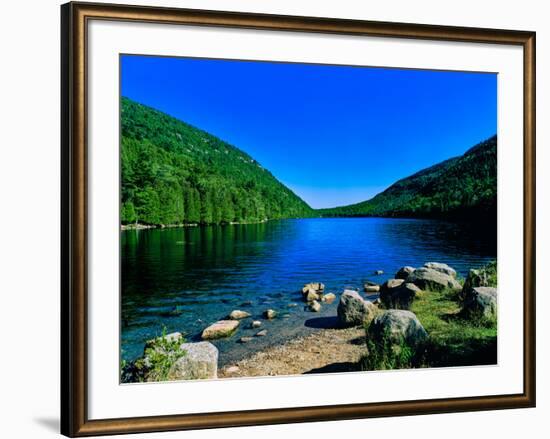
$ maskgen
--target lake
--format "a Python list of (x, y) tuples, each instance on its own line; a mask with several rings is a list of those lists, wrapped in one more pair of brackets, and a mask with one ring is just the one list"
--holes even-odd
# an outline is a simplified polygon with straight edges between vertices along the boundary
[[(255, 338), (247, 344), (238, 343), (240, 336), (253, 336), (259, 330), (247, 328), (252, 319), (244, 319), (236, 336), (214, 342), (220, 351), (220, 366), (236, 361), (249, 353), (300, 335), (305, 335), (331, 324), (336, 313), (337, 301), (330, 305), (324, 305), (320, 313), (313, 313), (304, 309), (300, 291), (304, 283), (319, 281), (326, 285), (325, 292), (341, 293), (346, 286), (361, 289), (365, 280), (382, 283), (404, 265), (419, 266), (431, 261), (448, 263), (464, 277), (469, 270), (496, 259), (496, 230), (482, 230), (467, 224), (433, 220), (370, 218), (316, 218), (273, 221), (259, 224), (131, 230), (121, 232), (121, 357), (131, 361), (142, 354), (145, 341), (161, 334), (163, 329), (185, 333), (188, 340), (199, 341), (202, 330), (211, 323), (225, 317), (234, 309), (243, 309), (259, 320), (264, 310), (271, 308), (279, 311), (279, 318), (262, 322), (269, 335)], [(166, 315), (175, 305), (182, 314), (175, 316)], [(374, 276), (375, 270), (384, 270), (384, 275)]]

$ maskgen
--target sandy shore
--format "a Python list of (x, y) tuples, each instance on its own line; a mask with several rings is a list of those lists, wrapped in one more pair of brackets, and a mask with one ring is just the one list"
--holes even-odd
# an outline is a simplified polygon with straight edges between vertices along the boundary
[(365, 343), (365, 330), (360, 328), (334, 329), (324, 329), (309, 335), (291, 340), (283, 344), (265, 349), (235, 363), (227, 365), (218, 371), (219, 378), (265, 376), (305, 374), (303, 373), (340, 372), (358, 370), (357, 363), (367, 351)]

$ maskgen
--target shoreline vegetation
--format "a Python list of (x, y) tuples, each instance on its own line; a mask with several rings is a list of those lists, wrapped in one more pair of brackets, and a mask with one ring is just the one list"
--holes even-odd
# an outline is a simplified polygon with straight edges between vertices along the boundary
[[(222, 368), (218, 367), (218, 350), (209, 340), (220, 338), (233, 338), (237, 344), (253, 342), (253, 337), (238, 337), (239, 327), (258, 328), (257, 337), (270, 337), (260, 320), (254, 320), (249, 313), (238, 310), (205, 328), (200, 342), (187, 343), (181, 333), (162, 334), (146, 343), (143, 356), (133, 362), (121, 364), (121, 382), (137, 382), (283, 375), (378, 370), (384, 370), (497, 364), (497, 266), (496, 261), (478, 269), (471, 269), (466, 279), (460, 279), (455, 270), (444, 263), (431, 262), (416, 268), (405, 266), (398, 270), (394, 277), (380, 285), (373, 282), (366, 283), (362, 288), (366, 294), (378, 293), (379, 297), (372, 301), (368, 300), (357, 290), (346, 289), (338, 296), (332, 293), (325, 293), (323, 284), (319, 282), (305, 284), (301, 290), (304, 302), (312, 314), (326, 306), (334, 306), (334, 324), (309, 335), (292, 339), (281, 344), (266, 348)], [(262, 319), (269, 320), (279, 318), (276, 310), (266, 309)]]

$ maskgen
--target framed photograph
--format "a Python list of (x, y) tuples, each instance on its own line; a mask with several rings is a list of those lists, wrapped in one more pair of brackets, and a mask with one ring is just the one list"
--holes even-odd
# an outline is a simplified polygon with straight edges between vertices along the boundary
[(241, 13), (70, 2), (62, 6), (62, 431), (67, 437), (527, 407), (535, 406), (535, 36), (533, 32)]

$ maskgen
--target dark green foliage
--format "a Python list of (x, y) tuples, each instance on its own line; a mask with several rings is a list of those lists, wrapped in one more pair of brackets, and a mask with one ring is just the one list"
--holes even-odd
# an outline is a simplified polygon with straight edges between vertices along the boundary
[(256, 222), (268, 219), (291, 218), (311, 216), (315, 213), (308, 205), (246, 153), (207, 133), (156, 110), (126, 98), (121, 99), (121, 178), (122, 182), (121, 224), (139, 223), (152, 225), (193, 223), (210, 224), (220, 224), (234, 222)]
[(428, 217), (460, 219), (468, 218), (476, 221), (496, 224), (497, 160), (497, 136), (493, 137), (473, 147), (462, 156), (450, 159), (398, 181), (387, 189), (370, 200), (352, 205), (320, 210), (321, 216), (378, 216), (401, 217)]

